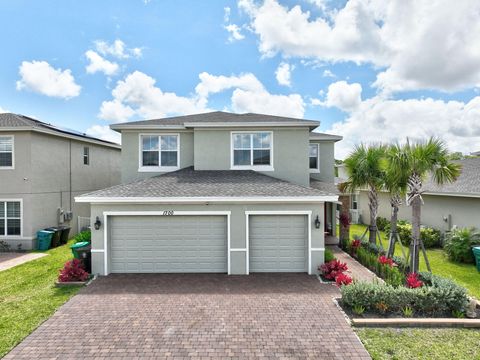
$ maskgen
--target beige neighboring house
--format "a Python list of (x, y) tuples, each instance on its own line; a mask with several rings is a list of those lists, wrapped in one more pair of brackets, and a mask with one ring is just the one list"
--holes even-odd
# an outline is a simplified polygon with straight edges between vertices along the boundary
[[(456, 182), (439, 187), (429, 180), (425, 181), (423, 188), (424, 192), (423, 196), (424, 202), (421, 215), (422, 225), (433, 227), (443, 232), (451, 230), (453, 226), (462, 227), (475, 227), (480, 228), (480, 158), (472, 158), (456, 161), (462, 165), (462, 173)], [(366, 191), (359, 191), (351, 195), (351, 202), (350, 212), (353, 223), (362, 222), (368, 224), (369, 220), (368, 195)], [(389, 219), (391, 211), (388, 192), (381, 192), (379, 196), (379, 211), (378, 216)], [(411, 222), (411, 208), (402, 204), (397, 218)], [(342, 177), (347, 178), (343, 166), (339, 166), (339, 173)]]
[(89, 224), (90, 208), (85, 204), (75, 204), (74, 197), (84, 193), (114, 185), (120, 183), (120, 145), (95, 138), (69, 130), (62, 129), (40, 121), (21, 115), (3, 112), (0, 116), (0, 240), (5, 241), (14, 249), (35, 249), (35, 240), (37, 231), (47, 227), (63, 225), (71, 227), (71, 235), (78, 231), (78, 220), (84, 218)]

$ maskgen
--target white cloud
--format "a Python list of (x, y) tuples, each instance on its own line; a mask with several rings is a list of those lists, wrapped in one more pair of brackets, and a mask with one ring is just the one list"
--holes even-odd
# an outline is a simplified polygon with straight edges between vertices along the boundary
[(344, 140), (336, 144), (336, 157), (343, 158), (352, 150), (354, 145), (363, 142), (396, 142), (404, 141), (406, 137), (416, 140), (424, 139), (431, 136), (435, 136), (445, 140), (451, 151), (461, 151), (467, 153), (478, 148), (480, 141), (480, 97), (475, 97), (467, 103), (456, 101), (446, 101), (430, 99), (388, 100), (378, 96), (361, 103), (357, 111), (353, 112), (345, 121), (334, 123), (329, 132), (344, 136)]
[(227, 6), (228, 7), (224, 7), (224, 22), (227, 23), (230, 21), (231, 8)]
[(120, 144), (121, 142), (121, 135), (115, 131), (111, 130), (109, 126), (98, 125), (94, 125), (92, 126), (86, 130), (86, 134), (89, 136), (96, 137), (104, 140), (109, 141)]
[(8, 113), (9, 111), (1, 107), (0, 108), (0, 113)]
[(355, 83), (349, 84), (345, 81), (339, 81), (329, 85), (327, 94), (325, 102), (322, 105), (329, 107), (336, 107), (344, 111), (349, 112), (353, 111), (357, 109), (361, 103), (361, 98), (362, 88), (359, 83)]
[(277, 68), (275, 73), (277, 81), (280, 85), (289, 86), (291, 86), (291, 72), (294, 70), (295, 66), (282, 62)]
[(124, 80), (118, 81), (112, 92), (113, 100), (103, 102), (98, 116), (103, 119), (118, 122), (127, 120), (135, 115), (144, 118), (152, 118), (212, 111), (208, 107), (209, 95), (232, 90), (231, 107), (235, 112), (256, 112), (287, 116), (302, 117), (304, 113), (304, 102), (300, 94), (280, 95), (272, 94), (266, 90), (262, 83), (252, 73), (228, 76), (221, 75), (217, 76), (204, 72), (199, 75), (199, 82), (195, 88), (195, 92), (189, 96), (180, 96), (174, 93), (165, 92), (155, 85), (155, 79), (139, 71), (135, 71), (127, 76)]
[(64, 70), (53, 68), (47, 61), (23, 61), (19, 69), (19, 73), (21, 78), (16, 84), (17, 90), (27, 89), (37, 93), (52, 97), (56, 97), (68, 99), (79, 95), (81, 88), (76, 82), (69, 69)]
[(331, 71), (327, 69), (325, 70), (324, 71), (322, 75), (324, 77), (336, 78), (336, 75)]
[(244, 39), (245, 37), (241, 32), (241, 30), (239, 26), (235, 24), (229, 24), (224, 26), (224, 28), (228, 31), (229, 35), (228, 40), (230, 42), (232, 42)]
[(106, 75), (113, 75), (118, 71), (119, 67), (117, 63), (108, 61), (101, 56), (93, 50), (88, 50), (85, 55), (89, 61), (89, 63), (86, 68), (87, 73), (91, 73), (92, 74), (98, 72), (102, 72)]
[[(385, 92), (425, 89), (435, 89), (445, 91), (452, 91), (480, 85), (480, 23), (477, 15), (480, 11), (480, 2), (476, 0), (466, 0), (455, 3), (448, 0), (429, 1), (375, 0), (348, 0), (344, 7), (314, 18), (298, 5), (289, 8), (280, 4), (275, 0), (266, 0), (259, 4), (252, 0), (239, 0), (239, 7), (250, 16), (250, 26), (259, 38), (259, 50), (265, 56), (271, 56), (279, 52), (286, 56), (293, 56), (327, 62), (349, 61), (372, 64), (377, 68), (383, 68), (374, 85)], [(324, 6), (324, 1), (319, 1), (320, 6)]]
[(116, 39), (113, 43), (109, 44), (109, 43), (103, 40), (98, 40), (94, 42), (97, 51), (104, 56), (110, 55), (119, 59), (124, 59), (129, 58), (132, 56), (137, 57), (137, 58), (142, 56), (142, 49), (137, 47), (135, 48), (127, 48), (124, 42), (120, 39)]

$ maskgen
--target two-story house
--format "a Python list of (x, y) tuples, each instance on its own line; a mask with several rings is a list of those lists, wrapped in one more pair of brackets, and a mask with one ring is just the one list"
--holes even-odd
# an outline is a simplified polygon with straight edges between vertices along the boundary
[(235, 114), (223, 112), (210, 113), (111, 125), (112, 129), (122, 133), (122, 184), (77, 197), (76, 202), (91, 204), (93, 272), (105, 275), (110, 273), (157, 272), (215, 272), (233, 274), (248, 274), (252, 272), (302, 272), (315, 273), (318, 265), (324, 261), (325, 238), (328, 220), (331, 233), (335, 232), (334, 210), (338, 196), (321, 188), (332, 186), (334, 178), (334, 143), (342, 137), (311, 132), (319, 126), (320, 122), (256, 114)]
[(42, 228), (62, 225), (71, 227), (71, 235), (77, 232), (77, 221), (79, 217), (90, 218), (90, 207), (86, 204), (75, 204), (74, 196), (100, 189), (120, 183), (120, 153), (121, 149), (119, 145), (60, 128), (25, 116), (3, 112), (0, 116), (0, 240), (6, 242), (14, 249), (31, 249), (35, 247), (36, 232)]

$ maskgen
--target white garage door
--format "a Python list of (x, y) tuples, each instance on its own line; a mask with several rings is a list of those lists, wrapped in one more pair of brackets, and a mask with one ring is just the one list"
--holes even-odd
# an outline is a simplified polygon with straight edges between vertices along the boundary
[(250, 272), (307, 272), (308, 263), (307, 258), (308, 238), (307, 215), (249, 215), (250, 266)]
[(226, 216), (178, 216), (120, 216), (112, 217), (110, 223), (110, 250), (111, 272), (116, 273), (222, 273), (227, 272), (227, 231)]

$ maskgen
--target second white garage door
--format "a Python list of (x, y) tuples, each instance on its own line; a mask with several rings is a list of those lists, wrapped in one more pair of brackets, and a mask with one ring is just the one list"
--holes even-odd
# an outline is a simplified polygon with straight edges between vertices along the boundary
[(113, 216), (110, 221), (110, 250), (111, 272), (116, 273), (222, 273), (227, 272), (227, 231), (226, 216), (180, 216)]
[(308, 260), (307, 254), (308, 240), (307, 215), (250, 215), (249, 218), (249, 256), (250, 262), (249, 264), (250, 272), (307, 272)]

